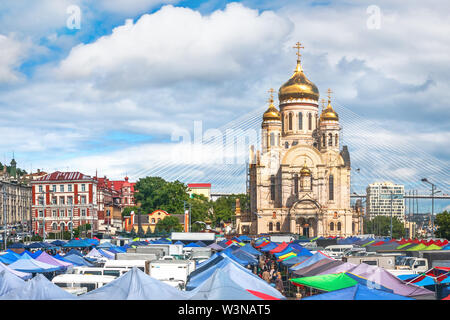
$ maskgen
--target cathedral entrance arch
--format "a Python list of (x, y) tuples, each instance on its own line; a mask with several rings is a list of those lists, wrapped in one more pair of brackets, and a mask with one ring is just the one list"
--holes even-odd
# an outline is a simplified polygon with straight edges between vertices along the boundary
[(292, 231), (302, 236), (309, 237), (314, 237), (318, 235), (319, 216), (321, 216), (321, 208), (319, 204), (315, 200), (311, 199), (305, 199), (297, 201), (291, 208), (290, 211), (291, 220), (294, 226)]

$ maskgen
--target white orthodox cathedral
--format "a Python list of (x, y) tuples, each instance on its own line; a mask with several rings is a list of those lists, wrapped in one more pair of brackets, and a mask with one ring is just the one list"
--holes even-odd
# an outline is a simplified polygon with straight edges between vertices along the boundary
[(281, 86), (278, 93), (279, 103), (279, 111), (274, 104), (273, 95), (269, 101), (269, 107), (263, 116), (261, 142), (261, 151), (254, 152), (252, 147), (250, 157), (248, 189), (250, 197), (250, 209), (247, 214), (236, 212), (236, 222), (237, 232), (257, 234), (266, 233), (293, 233), (308, 237), (323, 236), (347, 236), (358, 234), (361, 217), (350, 208), (350, 156), (346, 146), (340, 146), (340, 129), (339, 118), (331, 103), (331, 90), (328, 90), (328, 105), (319, 112), (319, 90), (305, 75), (300, 60), (300, 43), (297, 43), (297, 66), (291, 78)]

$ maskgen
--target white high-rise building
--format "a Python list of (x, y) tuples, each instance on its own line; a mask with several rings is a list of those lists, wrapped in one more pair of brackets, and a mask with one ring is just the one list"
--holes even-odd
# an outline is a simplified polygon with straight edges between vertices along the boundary
[(366, 189), (367, 196), (366, 205), (366, 212), (369, 218), (371, 219), (379, 215), (390, 216), (392, 211), (393, 217), (397, 217), (403, 222), (405, 218), (404, 185), (395, 184), (391, 182), (377, 182), (369, 185)]

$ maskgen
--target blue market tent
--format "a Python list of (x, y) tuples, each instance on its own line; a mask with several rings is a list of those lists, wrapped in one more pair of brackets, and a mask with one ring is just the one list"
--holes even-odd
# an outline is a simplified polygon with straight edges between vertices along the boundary
[(207, 245), (201, 241), (196, 241), (198, 242), (194, 243), (201, 247), (207, 247)]
[(40, 273), (57, 271), (62, 269), (61, 266), (57, 266), (38, 261), (34, 259), (30, 256), (26, 254), (23, 255), (23, 256), (13, 263), (9, 265), (9, 267), (15, 270), (28, 273)]
[(32, 278), (32, 274), (30, 273), (26, 273), (14, 270), (15, 269), (12, 269), (6, 265), (0, 262), (0, 271), (6, 271), (12, 273), (18, 277), (24, 280), (28, 280), (28, 279)]
[(24, 249), (25, 247), (26, 246), (22, 243), (14, 243), (10, 245), (7, 247), (10, 249)]
[(309, 297), (304, 298), (301, 300), (414, 300), (414, 299), (377, 289), (368, 287), (360, 284), (356, 284), (355, 286), (350, 287), (325, 293)]
[[(209, 299), (213, 299), (214, 294), (216, 294), (218, 298), (216, 299), (224, 299), (230, 297), (224, 289), (223, 286), (227, 284), (234, 287), (238, 286), (245, 290), (250, 290), (279, 299), (284, 299), (283, 295), (277, 290), (266, 282), (245, 268), (237, 264), (226, 256), (222, 260), (213, 267), (206, 270), (199, 274), (197, 277), (201, 276), (201, 281), (197, 281), (198, 283), (192, 291), (192, 299), (199, 299), (202, 297), (202, 293), (208, 297), (208, 288), (215, 288), (216, 292), (209, 292), (210, 294)], [(243, 298), (238, 294), (234, 299), (249, 299), (249, 297)], [(224, 275), (222, 277), (217, 275)], [(213, 283), (217, 281), (216, 285)], [(197, 293), (200, 295), (196, 297)]]
[(307, 256), (297, 256), (295, 257), (281, 261), (281, 264), (288, 267), (293, 266), (293, 265), (304, 261), (310, 257)]
[(119, 247), (115, 247), (113, 248), (109, 248), (108, 251), (115, 254), (118, 253), (124, 253), (127, 251), (125, 250), (124, 250)]
[(229, 241), (225, 239), (226, 240), (223, 240), (217, 243), (219, 245), (223, 247), (224, 248), (225, 248), (229, 245), (225, 244)]
[(151, 277), (135, 267), (118, 278), (107, 284), (95, 290), (80, 296), (79, 298), (83, 300), (185, 300), (188, 298), (189, 294)]
[(235, 249), (237, 250), (232, 251), (233, 256), (234, 256), (239, 259), (248, 261), (246, 265), (257, 265), (258, 263), (258, 261), (254, 256), (247, 252), (240, 249)]
[(83, 257), (83, 254), (79, 251), (75, 249), (71, 249), (70, 251), (65, 254), (65, 256), (71, 255), (73, 254), (77, 255), (81, 257)]
[(267, 252), (274, 249), (278, 247), (278, 244), (277, 244), (273, 242), (270, 243), (264, 246), (259, 250), (262, 252)]
[(179, 245), (183, 245), (184, 247), (184, 243), (180, 241), (177, 241), (173, 244)]
[(201, 247), (197, 244), (192, 242), (188, 244), (184, 247)]
[(60, 255), (55, 255), (54, 257), (63, 261), (69, 262), (75, 265), (76, 266), (86, 266), (91, 267), (94, 265), (90, 263), (85, 259), (83, 258), (78, 255), (74, 254), (70, 254), (68, 255), (63, 256), (65, 257), (58, 256)]
[(290, 267), (289, 270), (293, 271), (301, 269), (309, 266), (321, 260), (326, 259), (335, 260), (327, 256), (320, 251), (317, 251), (316, 253), (307, 259), (302, 262), (298, 265)]
[(249, 241), (253, 240), (246, 235), (243, 235), (238, 238), (239, 240), (245, 242), (245, 241)]
[(237, 284), (227, 273), (224, 273), (222, 269), (216, 269), (212, 275), (206, 280), (196, 288), (189, 292), (193, 295), (188, 299), (193, 300), (262, 300), (242, 287)]
[(111, 260), (114, 260), (115, 258), (115, 254), (112, 253), (106, 250), (98, 249), (99, 252), (105, 257)]
[(243, 258), (237, 257), (237, 256), (233, 254), (233, 250), (229, 248), (228, 248), (221, 251), (221, 254), (223, 254), (227, 256), (243, 266), (247, 266), (249, 264), (249, 260), (245, 259), (247, 258)]
[(26, 246), (29, 249), (34, 249), (43, 248), (46, 246), (44, 245), (40, 242), (35, 242), (33, 243), (32, 243)]
[(38, 250), (34, 252), (31, 252), (26, 250), (22, 252), (21, 255), (27, 254), (33, 258), (34, 259), (38, 257), (42, 252), (41, 250)]
[(94, 245), (95, 244), (91, 243), (85, 239), (81, 240), (75, 240), (72, 240), (62, 246), (65, 248), (84, 248), (94, 246)]
[(65, 243), (66, 245), (66, 242), (61, 240), (54, 240), (56, 241), (52, 241), (51, 244), (54, 244), (52, 245), (60, 247), (63, 246)]
[(245, 251), (255, 256), (259, 256), (263, 254), (257, 250), (250, 245), (251, 244), (247, 244), (243, 246), (239, 249)]
[(18, 260), (18, 259), (22, 256), (18, 254), (13, 252), (14, 251), (6, 251), (6, 253), (0, 255), (0, 262), (1, 262), (5, 264), (11, 264)]
[(17, 289), (22, 287), (25, 285), (25, 281), (20, 278), (12, 273), (6, 270), (2, 270), (0, 273), (0, 296), (1, 296), (9, 292), (9, 291)]
[(296, 244), (290, 244), (289, 247), (290, 245), (293, 249), (297, 250), (297, 255), (300, 256), (308, 256), (308, 257), (313, 255), (310, 250), (309, 250), (305, 248), (300, 245)]
[(101, 248), (108, 249), (114, 247), (113, 243), (112, 245), (111, 242), (104, 242), (96, 246), (96, 248)]
[(15, 289), (10, 291), (4, 295), (0, 296), (0, 300), (73, 300), (77, 297), (73, 295), (60, 288), (47, 279), (45, 276), (40, 274), (32, 279), (26, 282), (24, 286)]

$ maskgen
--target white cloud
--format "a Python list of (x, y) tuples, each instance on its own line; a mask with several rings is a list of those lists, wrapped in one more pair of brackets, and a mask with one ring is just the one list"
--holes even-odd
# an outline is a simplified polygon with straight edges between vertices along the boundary
[(67, 79), (95, 79), (102, 84), (119, 89), (152, 85), (170, 85), (187, 79), (220, 83), (247, 71), (256, 65), (264, 65), (262, 58), (274, 50), (278, 49), (289, 33), (290, 23), (270, 11), (259, 12), (232, 2), (223, 11), (219, 10), (208, 16), (203, 16), (198, 12), (185, 8), (166, 6), (153, 14), (144, 14), (135, 24), (130, 20), (125, 24), (114, 29), (111, 35), (105, 36), (90, 44), (81, 44), (72, 49), (71, 53), (60, 65), (59, 73)]
[(21, 78), (21, 74), (16, 70), (20, 65), (26, 56), (30, 47), (30, 42), (20, 42), (13, 38), (0, 34), (0, 83), (5, 83), (16, 82)]

